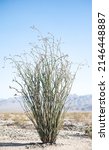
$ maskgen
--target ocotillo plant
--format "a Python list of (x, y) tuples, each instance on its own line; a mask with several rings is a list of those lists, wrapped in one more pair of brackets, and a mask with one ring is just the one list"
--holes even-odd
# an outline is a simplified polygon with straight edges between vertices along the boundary
[(76, 72), (73, 75), (71, 72), (71, 63), (69, 59), (68, 55), (62, 53), (60, 49), (61, 42), (57, 40), (50, 34), (49, 33), (49, 37), (45, 37), (41, 36), (39, 41), (40, 45), (32, 47), (32, 49), (30, 53), (26, 53), (19, 56), (17, 55), (13, 57), (11, 56), (9, 59), (16, 69), (16, 73), (17, 73), (15, 78), (13, 81), (17, 84), (17, 88), (15, 87), (11, 87), (21, 94), (23, 99), (25, 112), (34, 125), (38, 133), (40, 138), (43, 143), (50, 143), (52, 144), (56, 142), (57, 136), (60, 130), (64, 112), (64, 108), (67, 97), (68, 96), (71, 89), (74, 78), (75, 78)]

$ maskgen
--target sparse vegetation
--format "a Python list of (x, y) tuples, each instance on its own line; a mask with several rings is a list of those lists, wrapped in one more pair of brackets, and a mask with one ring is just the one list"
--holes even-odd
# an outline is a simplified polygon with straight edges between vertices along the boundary
[(85, 133), (85, 134), (91, 138), (92, 138), (92, 126), (91, 125), (87, 127), (86, 126)]
[(8, 120), (10, 118), (10, 114), (8, 113), (4, 113), (2, 117), (3, 117), (4, 120)]
[[(92, 138), (92, 113), (90, 112), (70, 112), (68, 113), (69, 112), (65, 113), (65, 118), (64, 118), (66, 123), (65, 125), (63, 121), (63, 124), (62, 129), (65, 130), (72, 131), (70, 130), (75, 131), (79, 131), (84, 132), (85, 135), (91, 138)], [(13, 121), (13, 123), (9, 124), (8, 122), (8, 126), (15, 126), (19, 128), (30, 129), (34, 129), (34, 127), (31, 123), (27, 116), (26, 117), (25, 113), (3, 113), (1, 114), (0, 112), (0, 118), (5, 121)], [(82, 125), (79, 129), (78, 126), (79, 124), (83, 124)]]
[(14, 121), (14, 124), (18, 126), (24, 126), (25, 125), (27, 121), (26, 116), (15, 115), (12, 117), (12, 121)]
[[(69, 120), (71, 120), (75, 122), (82, 122), (86, 124), (90, 124), (88, 125), (92, 124), (92, 112), (66, 112), (64, 116), (65, 116), (64, 119)], [(0, 113), (0, 118), (3, 120), (10, 120), (8, 119), (13, 120), (15, 119), (13, 118), (19, 118), (20, 120), (20, 116), (22, 121), (22, 117), (25, 123), (27, 121), (28, 123), (29, 120), (26, 114), (24, 113)], [(6, 117), (5, 119), (5, 114), (7, 116), (8, 115), (7, 119)]]
[(67, 112), (65, 115), (66, 120), (67, 119), (70, 119), (74, 121), (75, 122), (83, 122), (87, 124), (91, 124), (92, 122), (92, 113), (90, 112)]
[[(89, 125), (87, 125), (92, 121), (88, 119), (90, 118), (90, 119), (92, 118), (87, 116), (91, 116), (91, 112), (87, 114), (87, 111), (86, 113), (76, 112), (77, 113), (73, 112), (72, 113), (68, 113), (65, 115), (66, 129), (62, 129), (57, 139), (57, 143), (53, 145), (41, 143), (39, 141), (39, 136), (35, 130), (35, 129), (31, 122), (24, 113), (8, 113), (10, 117), (6, 120), (3, 119), (4, 115), (4, 113), (0, 113), (0, 136), (0, 140), (3, 141), (4, 141), (2, 149), (9, 149), (9, 150), (13, 148), (14, 149), (20, 149), (24, 150), (28, 149), (35, 150), (35, 149), (39, 150), (44, 148), (44, 150), (53, 149), (61, 150), (65, 149), (72, 150), (72, 147), (76, 147), (76, 149), (80, 149), (87, 150), (91, 149), (91, 141), (92, 143), (91, 135), (87, 129), (89, 129)], [(81, 120), (77, 122), (75, 117), (75, 121), (73, 118), (73, 114), (75, 115), (75, 113), (78, 119), (81, 116), (83, 118), (86, 116), (85, 123), (84, 122), (84, 118), (82, 124), (81, 121)], [(20, 119), (23, 115), (24, 120), (26, 120), (23, 125), (23, 127)], [(16, 124), (13, 120), (17, 121), (13, 118), (19, 118), (18, 121), (20, 123)], [(73, 122), (72, 123), (71, 130), (69, 127), (69, 120)], [(8, 146), (4, 145), (5, 141), (9, 141), (7, 142), (10, 143), (10, 147), (8, 143)], [(16, 141), (18, 141), (18, 146), (15, 145)], [(86, 122), (88, 124), (86, 125), (85, 124)], [(23, 144), (22, 143), (26, 143), (25, 145)], [(29, 142), (30, 144), (30, 145), (28, 144)], [(32, 144), (31, 142), (32, 140)]]
[(71, 63), (69, 60), (68, 55), (62, 53), (60, 49), (60, 44), (62, 43), (58, 40), (55, 40), (53, 35), (49, 34), (49, 37), (43, 37), (41, 34), (39, 38), (40, 45), (34, 46), (29, 54), (26, 53), (20, 56), (16, 56), (8, 58), (13, 65), (16, 69), (16, 77), (13, 81), (19, 86), (19, 88), (13, 87), (9, 87), (16, 90), (16, 92), (21, 94), (23, 98), (24, 104), (24, 108), (27, 115), (34, 125), (37, 130), (38, 133), (42, 142), (45, 143), (55, 143), (60, 130), (64, 115), (64, 107), (67, 97), (68, 96), (70, 91), (77, 72), (80, 66), (80, 64), (77, 68), (77, 69), (73, 75), (71, 72)]

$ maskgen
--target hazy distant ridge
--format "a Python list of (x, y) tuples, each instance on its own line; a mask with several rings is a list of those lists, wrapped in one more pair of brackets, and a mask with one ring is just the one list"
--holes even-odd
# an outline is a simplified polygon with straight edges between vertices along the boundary
[(68, 106), (70, 103), (70, 107), (69, 110), (72, 111), (92, 111), (92, 95), (87, 95), (79, 96), (75, 94), (73, 95), (69, 95), (68, 100)]
[[(68, 98), (68, 104), (67, 102), (66, 107), (70, 106), (68, 110), (71, 111), (91, 111), (92, 109), (92, 95), (89, 95), (79, 96), (75, 94), (73, 95), (69, 95)], [(22, 112), (23, 110), (20, 103), (22, 103), (22, 98), (20, 97), (18, 98), (12, 98), (4, 99), (0, 99), (0, 112)]]

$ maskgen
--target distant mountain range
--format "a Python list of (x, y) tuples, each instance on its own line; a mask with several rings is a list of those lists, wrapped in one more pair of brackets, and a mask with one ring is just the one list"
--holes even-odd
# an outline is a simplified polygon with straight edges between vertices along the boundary
[(68, 100), (67, 101), (69, 102), (66, 103), (66, 107), (69, 108), (68, 111), (92, 111), (92, 95), (85, 95), (79, 96), (75, 94), (74, 95), (70, 95), (68, 96)]
[[(68, 96), (66, 104), (65, 105), (67, 110), (68, 108), (68, 111), (92, 111), (92, 95), (89, 95), (79, 96), (75, 94), (74, 95), (70, 95)], [(20, 97), (18, 97), (16, 98), (0, 99), (0, 112), (23, 112), (23, 107), (22, 109), (21, 104), (23, 104), (22, 102), (22, 98)]]

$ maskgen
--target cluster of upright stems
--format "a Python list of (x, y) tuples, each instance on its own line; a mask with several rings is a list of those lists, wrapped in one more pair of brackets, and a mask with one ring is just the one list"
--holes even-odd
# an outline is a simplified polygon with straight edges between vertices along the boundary
[(51, 144), (55, 143), (62, 124), (63, 119), (64, 109), (65, 103), (71, 89), (74, 78), (76, 73), (74, 74), (71, 73), (71, 63), (68, 58), (68, 55), (63, 54), (60, 50), (60, 41), (56, 41), (53, 36), (50, 34), (48, 35), (50, 36), (45, 38), (41, 36), (39, 42), (41, 43), (40, 46), (33, 46), (30, 53), (26, 53), (19, 56), (17, 55), (13, 57), (9, 58), (13, 64), (16, 69), (16, 73), (17, 73), (15, 78), (13, 81), (18, 85), (15, 87), (11, 87), (21, 94), (23, 99), (25, 112), (34, 125), (38, 133), (40, 138), (43, 143), (51, 143)]

